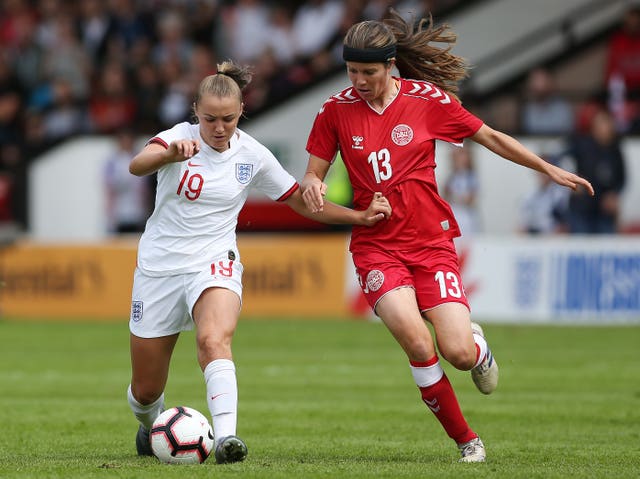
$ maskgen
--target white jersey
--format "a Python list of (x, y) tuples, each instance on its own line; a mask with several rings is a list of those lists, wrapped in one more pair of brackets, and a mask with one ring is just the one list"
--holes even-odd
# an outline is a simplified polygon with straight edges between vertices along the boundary
[(255, 188), (274, 200), (286, 200), (298, 187), (297, 182), (281, 165), (269, 150), (249, 135), (238, 129), (232, 137), (229, 150), (219, 153), (204, 142), (200, 136), (199, 125), (184, 122), (158, 134), (149, 141), (167, 146), (173, 141), (184, 139), (199, 139), (200, 151), (188, 160), (163, 166), (157, 173), (157, 188), (154, 212), (148, 220), (138, 248), (138, 266), (146, 275), (161, 276), (200, 271), (219, 253), (228, 250), (234, 251), (235, 259), (240, 260), (236, 244), (236, 228), (238, 216), (247, 198), (250, 188)]

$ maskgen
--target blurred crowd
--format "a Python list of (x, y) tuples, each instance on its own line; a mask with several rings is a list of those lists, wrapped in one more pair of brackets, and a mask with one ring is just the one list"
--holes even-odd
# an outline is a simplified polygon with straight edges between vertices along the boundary
[[(26, 171), (30, 159), (59, 142), (78, 134), (113, 134), (128, 130), (136, 134), (153, 134), (180, 121), (190, 120), (195, 88), (203, 77), (216, 71), (216, 64), (227, 59), (253, 66), (254, 78), (245, 95), (245, 111), (248, 118), (314, 82), (321, 80), (341, 64), (340, 47), (342, 35), (351, 24), (366, 18), (379, 19), (389, 5), (418, 16), (429, 10), (435, 13), (456, 4), (461, 0), (402, 1), (356, 0), (259, 1), (255, 0), (77, 0), (1, 0), (0, 8), (0, 222), (11, 217), (26, 226)], [(12, 205), (6, 191), (9, 187), (14, 190)]]
[[(640, 225), (621, 223), (622, 196), (628, 184), (629, 158), (625, 157), (622, 145), (622, 138), (632, 135), (640, 135), (640, 4), (631, 3), (620, 23), (606, 39), (602, 71), (592, 73), (602, 81), (591, 94), (580, 97), (558, 88), (554, 70), (546, 66), (538, 66), (529, 71), (519, 90), (512, 96), (517, 105), (515, 118), (500, 125), (504, 130), (533, 137), (558, 137), (562, 139), (558, 147), (536, 152), (548, 161), (572, 170), (591, 181), (596, 192), (595, 198), (582, 191), (572, 192), (552, 182), (548, 176), (534, 172), (535, 184), (531, 191), (524, 191), (519, 210), (519, 223), (515, 228), (522, 234), (614, 234), (626, 231), (638, 232)], [(463, 148), (452, 154), (452, 170), (445, 183), (444, 194), (451, 205), (465, 237), (482, 232), (478, 200), (483, 186), (479, 180), (471, 150)]]
[[(431, 11), (436, 17), (464, 0), (309, 0), (303, 1), (207, 0), (0, 0), (0, 222), (14, 221), (23, 228), (28, 227), (27, 200), (27, 173), (31, 160), (45, 150), (70, 137), (83, 134), (113, 134), (127, 146), (115, 154), (121, 166), (109, 166), (108, 181), (126, 177), (126, 157), (131, 154), (130, 135), (150, 135), (192, 116), (192, 102), (199, 80), (216, 70), (216, 63), (229, 59), (254, 67), (254, 77), (245, 94), (245, 114), (249, 119), (315, 82), (321, 81), (342, 67), (341, 44), (344, 31), (356, 21), (381, 18), (388, 6), (394, 6), (399, 12), (420, 17)], [(617, 135), (640, 133), (640, 8), (630, 9), (620, 29), (612, 35), (603, 91), (576, 108), (554, 88), (552, 72), (540, 67), (530, 73), (516, 131), (527, 134), (589, 135), (592, 120), (604, 109), (612, 115)], [(479, 189), (473, 179), (467, 178), (451, 184), (451, 194), (464, 188)], [(114, 231), (131, 229), (126, 217), (123, 226), (112, 225)], [(468, 215), (471, 201), (465, 198), (464, 214)], [(109, 201), (115, 211), (117, 198), (115, 192)]]
[(622, 135), (640, 135), (640, 4), (628, 8), (619, 27), (609, 37), (605, 46), (602, 71), (593, 73), (594, 77), (602, 79), (589, 95), (576, 97), (566, 86), (562, 92), (558, 87), (553, 71), (549, 68), (537, 67), (530, 71), (524, 84), (521, 100), (519, 124), (514, 128), (521, 133), (537, 135), (583, 133), (589, 131), (592, 120), (600, 110), (607, 110), (613, 115), (617, 132)]

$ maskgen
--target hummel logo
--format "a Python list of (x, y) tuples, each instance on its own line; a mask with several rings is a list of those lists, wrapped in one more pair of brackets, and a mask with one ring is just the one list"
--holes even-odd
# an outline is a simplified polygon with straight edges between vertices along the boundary
[(200, 164), (196, 164), (192, 163), (191, 159), (188, 163), (188, 166), (193, 167), (198, 167), (203, 165)]
[(423, 400), (429, 409), (434, 413), (438, 413), (440, 410), (440, 405), (436, 403), (438, 403), (438, 399), (436, 398), (430, 401), (424, 398), (423, 399)]

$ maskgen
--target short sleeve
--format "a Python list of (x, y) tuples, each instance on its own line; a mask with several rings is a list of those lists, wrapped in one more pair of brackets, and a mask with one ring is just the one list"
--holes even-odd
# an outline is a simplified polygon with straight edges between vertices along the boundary
[(332, 103), (329, 99), (321, 108), (314, 121), (307, 143), (306, 149), (308, 153), (330, 162), (334, 159), (339, 146), (336, 129), (334, 125)]

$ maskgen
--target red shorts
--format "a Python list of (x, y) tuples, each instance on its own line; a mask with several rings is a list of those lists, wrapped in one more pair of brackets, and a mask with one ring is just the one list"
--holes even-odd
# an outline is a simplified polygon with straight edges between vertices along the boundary
[(461, 303), (470, 309), (468, 301), (462, 284), (457, 253), (452, 240), (412, 250), (394, 251), (371, 249), (351, 252), (358, 279), (367, 300), (374, 311), (378, 302), (386, 293), (401, 287), (412, 287), (415, 291), (420, 311), (426, 311), (444, 303), (453, 302)]

